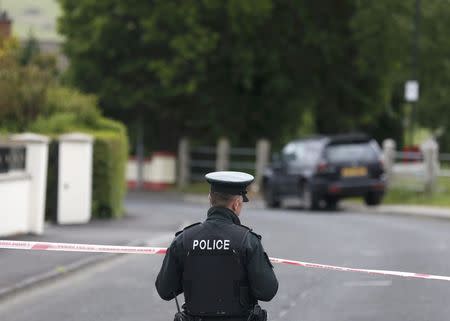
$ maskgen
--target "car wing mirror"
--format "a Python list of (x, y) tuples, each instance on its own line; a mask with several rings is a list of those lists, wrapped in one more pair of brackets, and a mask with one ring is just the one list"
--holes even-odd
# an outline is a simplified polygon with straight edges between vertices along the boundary
[(272, 155), (272, 168), (276, 170), (283, 168), (284, 164), (283, 160), (281, 158), (279, 153), (275, 153), (273, 154)]

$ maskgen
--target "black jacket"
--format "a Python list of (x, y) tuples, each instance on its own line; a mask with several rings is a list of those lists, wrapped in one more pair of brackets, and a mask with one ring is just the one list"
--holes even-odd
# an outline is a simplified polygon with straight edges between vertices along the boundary
[[(256, 300), (269, 301), (274, 297), (278, 289), (278, 282), (274, 273), (273, 267), (264, 251), (261, 241), (261, 236), (252, 232), (247, 234), (244, 244), (247, 260), (244, 264), (248, 273), (248, 278), (251, 294)], [(174, 298), (174, 293), (177, 295), (183, 292), (182, 280), (183, 274), (183, 265), (185, 252), (183, 245), (183, 232), (178, 232), (175, 239), (172, 243), (167, 252), (155, 284), (160, 297), (165, 300), (170, 300)], [(238, 216), (232, 211), (226, 208), (218, 207), (211, 207), (208, 212), (207, 221), (213, 221), (218, 228), (223, 224), (231, 224), (240, 225), (240, 227), (236, 226), (236, 228), (242, 228)]]

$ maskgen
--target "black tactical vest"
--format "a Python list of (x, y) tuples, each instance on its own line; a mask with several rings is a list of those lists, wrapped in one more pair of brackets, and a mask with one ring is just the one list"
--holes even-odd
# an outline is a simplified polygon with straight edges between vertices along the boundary
[(185, 252), (183, 279), (183, 287), (185, 298), (185, 307), (188, 313), (194, 316), (207, 317), (243, 317), (248, 316), (250, 310), (257, 301), (250, 296), (248, 279), (245, 265), (246, 257), (244, 242), (249, 232), (247, 228), (234, 224), (222, 224), (218, 227), (215, 222), (206, 222), (186, 229), (183, 234), (183, 241)]

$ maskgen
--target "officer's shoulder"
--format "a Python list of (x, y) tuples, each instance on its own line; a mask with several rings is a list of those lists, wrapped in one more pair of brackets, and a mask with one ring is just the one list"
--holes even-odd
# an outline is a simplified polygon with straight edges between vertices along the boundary
[(246, 230), (247, 230), (251, 233), (250, 234), (254, 236), (260, 240), (262, 239), (262, 236), (253, 231), (252, 229), (246, 226), (241, 224), (242, 225), (238, 225), (240, 226)]
[(192, 224), (175, 233), (175, 236), (177, 236), (184, 232), (186, 230), (194, 227), (201, 224), (201, 222), (197, 222), (197, 223)]

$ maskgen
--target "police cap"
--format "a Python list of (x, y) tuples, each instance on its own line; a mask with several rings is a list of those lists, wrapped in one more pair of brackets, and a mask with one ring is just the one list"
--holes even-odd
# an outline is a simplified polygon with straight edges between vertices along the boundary
[(246, 187), (253, 182), (254, 178), (252, 175), (245, 173), (241, 172), (227, 171), (220, 171), (216, 172), (212, 172), (205, 175), (206, 179), (211, 186), (211, 192), (218, 192), (231, 195), (242, 195), (244, 203), (249, 201), (246, 195), (247, 193)]

